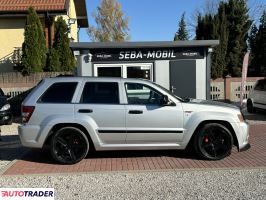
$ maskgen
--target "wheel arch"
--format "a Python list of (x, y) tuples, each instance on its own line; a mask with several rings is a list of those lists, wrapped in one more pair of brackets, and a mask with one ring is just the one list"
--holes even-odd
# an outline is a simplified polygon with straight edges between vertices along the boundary
[(86, 128), (82, 125), (81, 124), (73, 123), (58, 123), (53, 126), (49, 132), (49, 134), (45, 141), (44, 145), (49, 145), (50, 143), (50, 141), (53, 135), (54, 134), (59, 130), (64, 127), (72, 127), (76, 128), (80, 130), (86, 135), (90, 145), (92, 146), (92, 149), (90, 150), (95, 150), (95, 147), (90, 135)]
[(233, 137), (233, 145), (235, 145), (238, 149), (239, 151), (239, 146), (237, 137), (235, 132), (233, 128), (229, 122), (228, 121), (220, 120), (205, 120), (203, 121), (198, 125), (193, 133), (187, 146), (187, 147), (191, 147), (191, 146), (193, 142), (193, 140), (197, 132), (205, 125), (211, 123), (217, 123), (222, 125), (226, 127), (231, 133)]

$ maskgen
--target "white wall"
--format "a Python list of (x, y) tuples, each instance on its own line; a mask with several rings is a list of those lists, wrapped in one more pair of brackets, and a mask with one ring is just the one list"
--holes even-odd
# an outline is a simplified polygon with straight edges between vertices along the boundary
[(196, 98), (199, 99), (206, 99), (206, 67), (206, 57), (203, 58), (205, 59), (197, 59), (196, 62)]
[(170, 75), (169, 77), (169, 60), (161, 60), (159, 61), (155, 61), (154, 70), (155, 71), (154, 78), (155, 82), (164, 87), (167, 89), (169, 89), (170, 80), (169, 79)]

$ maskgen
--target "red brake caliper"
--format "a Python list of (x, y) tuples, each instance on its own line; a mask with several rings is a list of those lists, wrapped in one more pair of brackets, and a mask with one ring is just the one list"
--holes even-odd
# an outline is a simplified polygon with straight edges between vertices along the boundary
[(209, 142), (209, 140), (207, 136), (206, 135), (203, 139), (204, 142), (207, 143)]

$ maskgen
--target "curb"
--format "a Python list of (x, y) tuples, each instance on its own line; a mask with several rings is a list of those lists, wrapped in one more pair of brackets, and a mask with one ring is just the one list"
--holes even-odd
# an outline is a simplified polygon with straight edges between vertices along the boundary
[(17, 159), (14, 160), (9, 162), (6, 166), (1, 169), (0, 170), (0, 176), (3, 176), (6, 171), (18, 161)]

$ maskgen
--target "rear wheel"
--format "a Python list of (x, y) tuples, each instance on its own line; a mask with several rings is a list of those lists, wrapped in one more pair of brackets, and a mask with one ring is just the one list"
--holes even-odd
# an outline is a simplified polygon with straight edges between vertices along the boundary
[(51, 146), (51, 153), (54, 159), (59, 162), (63, 164), (73, 164), (77, 163), (83, 159), (84, 158), (85, 158), (89, 150), (89, 144), (87, 136), (79, 129), (74, 127), (65, 127), (60, 129), (52, 136), (51, 143), (50, 148)]
[(200, 157), (211, 160), (219, 160), (224, 158), (230, 155), (232, 149), (233, 143), (233, 138), (230, 131), (224, 126), (220, 124), (216, 123), (211, 123), (203, 126), (196, 134), (194, 138), (194, 147), (196, 152)]

